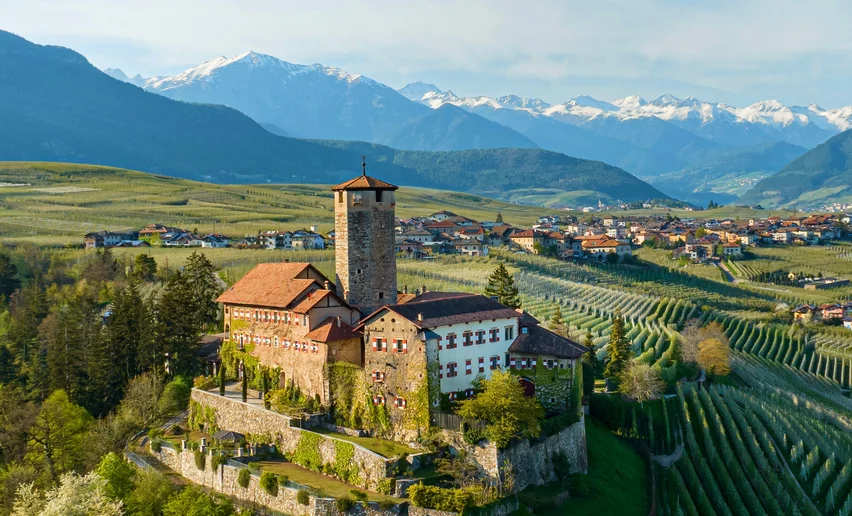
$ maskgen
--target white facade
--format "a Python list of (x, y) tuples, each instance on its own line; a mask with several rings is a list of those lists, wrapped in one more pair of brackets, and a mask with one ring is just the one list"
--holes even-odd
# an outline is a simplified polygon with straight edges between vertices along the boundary
[[(472, 381), (479, 375), (490, 379), (492, 369), (505, 369), (508, 349), (519, 334), (518, 318), (499, 319), (441, 326), (430, 329), (440, 337), (427, 340), (427, 357), (437, 357), (440, 388), (442, 393), (462, 391), (472, 388)], [(465, 345), (465, 335), (470, 334), (470, 345)], [(496, 330), (496, 340), (492, 342), (492, 330)], [(482, 336), (482, 344), (477, 344), (477, 336)], [(451, 339), (451, 335), (455, 336), (453, 344)]]

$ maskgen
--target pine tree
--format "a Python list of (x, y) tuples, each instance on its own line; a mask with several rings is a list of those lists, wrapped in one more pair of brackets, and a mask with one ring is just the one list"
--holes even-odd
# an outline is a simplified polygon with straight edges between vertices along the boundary
[(184, 269), (191, 291), (190, 303), (196, 314), (195, 321), (202, 329), (211, 328), (218, 319), (219, 309), (215, 300), (220, 290), (214, 275), (214, 267), (204, 254), (193, 252), (188, 259)]
[[(173, 273), (166, 286), (157, 308), (157, 340), (161, 348), (156, 350), (157, 360), (167, 359), (169, 364), (169, 371), (171, 375), (186, 374), (193, 374), (198, 371), (200, 364), (196, 352), (200, 344), (200, 338), (203, 333), (203, 328), (200, 324), (201, 319), (193, 302), (195, 292), (189, 280), (189, 276), (182, 270), (178, 270)], [(161, 364), (153, 364), (159, 368)]]
[(627, 366), (631, 356), (630, 344), (627, 338), (623, 319), (619, 313), (614, 318), (610, 336), (610, 341), (607, 350), (607, 361), (604, 372), (604, 377), (612, 383), (617, 385), (619, 376)]
[(560, 327), (564, 325), (564, 320), (563, 315), (561, 311), (561, 307), (557, 304), (556, 310), (552, 316), (551, 315), (550, 322), (551, 328), (556, 328)]
[(498, 212), (495, 220), (497, 223), (501, 223), (501, 225), (504, 221), (502, 214)]
[(514, 282), (514, 278), (510, 274), (503, 263), (500, 263), (496, 269), (491, 274), (488, 279), (488, 283), (485, 290), (485, 296), (496, 298), (502, 304), (511, 308), (521, 308), (521, 303), (518, 289)]

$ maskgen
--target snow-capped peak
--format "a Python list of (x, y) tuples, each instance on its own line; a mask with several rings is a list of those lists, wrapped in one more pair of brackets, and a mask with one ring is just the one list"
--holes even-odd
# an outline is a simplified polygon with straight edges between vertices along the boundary
[(433, 84), (420, 81), (416, 81), (408, 84), (398, 90), (399, 93), (410, 100), (419, 101), (424, 98), (425, 95), (433, 92), (438, 94), (445, 93)]
[(622, 108), (637, 108), (646, 105), (647, 103), (643, 98), (637, 95), (633, 95), (618, 99), (612, 101), (611, 104)]
[(538, 112), (550, 106), (550, 104), (539, 98), (524, 98), (511, 94), (496, 98), (496, 102), (503, 106), (512, 108), (529, 110)]
[(661, 107), (668, 106), (673, 106), (678, 104), (683, 100), (675, 96), (667, 93), (662, 95), (656, 99), (650, 102), (650, 104)]

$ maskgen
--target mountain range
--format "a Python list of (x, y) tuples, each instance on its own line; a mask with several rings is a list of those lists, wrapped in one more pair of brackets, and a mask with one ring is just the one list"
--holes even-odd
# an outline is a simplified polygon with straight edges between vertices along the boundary
[[(317, 116), (301, 127), (281, 119), (259, 121), (227, 106), (175, 100), (143, 89), (127, 82), (150, 86), (150, 79), (128, 78), (114, 69), (109, 76), (94, 67), (81, 55), (67, 48), (37, 45), (8, 32), (0, 32), (0, 161), (62, 161), (116, 166), (184, 178), (227, 183), (277, 182), (282, 183), (334, 183), (350, 178), (359, 168), (361, 156), (367, 154), (371, 173), (402, 186), (429, 186), (514, 200), (533, 200), (545, 195), (549, 198), (589, 203), (598, 199), (632, 201), (656, 199), (672, 202), (665, 194), (617, 167), (536, 148), (517, 148), (530, 141), (515, 131), (453, 105), (435, 109), (408, 100), (404, 96), (373, 81), (324, 68), (306, 67), (290, 79), (312, 76), (317, 90), (328, 78), (340, 95), (323, 104), (331, 109), (302, 109)], [(304, 128), (326, 119), (324, 113), (338, 111), (355, 92), (364, 92), (371, 99), (370, 106), (350, 105), (350, 124), (338, 129), (337, 137), (356, 134), (358, 130), (386, 131), (395, 124), (394, 133), (415, 147), (418, 141), (441, 147), (468, 147), (462, 151), (399, 150), (368, 142), (293, 138)], [(172, 78), (155, 79), (160, 88), (177, 96), (181, 90)], [(417, 116), (399, 118), (394, 124), (386, 122), (383, 113), (392, 118), (397, 111), (409, 110)], [(321, 97), (307, 85), (298, 91), (322, 104)], [(469, 149), (498, 142), (504, 149)], [(260, 95), (249, 77), (242, 87)], [(205, 87), (202, 80), (196, 90), (227, 91), (220, 87)], [(267, 66), (253, 58), (239, 66)]]
[(644, 179), (671, 196), (702, 204), (708, 201), (731, 202), (755, 183), (781, 169), (786, 163), (842, 131), (852, 128), (852, 106), (829, 110), (816, 105), (790, 107), (772, 99), (743, 107), (665, 94), (649, 102), (636, 95), (608, 101), (582, 95), (558, 104), (515, 95), (462, 97), (429, 83), (413, 82), (397, 90), (372, 79), (324, 65), (298, 65), (253, 51), (230, 58), (219, 57), (169, 77), (131, 78), (115, 68), (106, 71), (114, 77), (176, 100), (226, 105), (238, 109), (277, 134), (306, 138), (361, 140), (407, 150), (458, 150), (508, 147), (545, 149), (584, 159), (604, 161)]

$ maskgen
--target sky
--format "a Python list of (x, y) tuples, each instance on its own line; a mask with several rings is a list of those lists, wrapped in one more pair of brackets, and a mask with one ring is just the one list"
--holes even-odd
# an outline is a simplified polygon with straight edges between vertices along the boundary
[(637, 94), (650, 100), (664, 93), (741, 106), (768, 99), (799, 105), (816, 103), (825, 108), (852, 105), (852, 1), (846, 0), (583, 0), (484, 1), (336, 0), (145, 0), (0, 0), (0, 27), (37, 43), (62, 45), (80, 52), (99, 68), (119, 68), (129, 75), (171, 75), (221, 55), (230, 57), (252, 49), (294, 63), (320, 63), (364, 75), (397, 88), (419, 79), (462, 96), (515, 94), (558, 103), (583, 94), (606, 100)]

